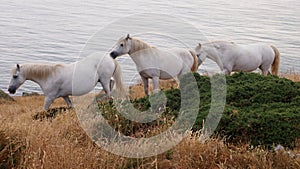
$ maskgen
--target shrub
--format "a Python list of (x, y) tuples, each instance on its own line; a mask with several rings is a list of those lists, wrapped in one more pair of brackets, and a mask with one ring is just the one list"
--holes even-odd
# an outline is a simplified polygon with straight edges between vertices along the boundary
[[(222, 137), (226, 137), (226, 140), (235, 143), (250, 143), (255, 146), (261, 145), (269, 148), (276, 144), (281, 144), (288, 147), (294, 147), (296, 138), (300, 138), (300, 84), (283, 78), (279, 78), (275, 76), (265, 76), (255, 73), (236, 73), (231, 76), (226, 76), (226, 85), (227, 89), (222, 85), (216, 86), (216, 90), (227, 90), (226, 98), (226, 103), (224, 112), (215, 133)], [(153, 128), (158, 127), (164, 124), (164, 127), (170, 126), (173, 122), (172, 118), (176, 118), (182, 105), (195, 104), (193, 97), (182, 98), (183, 102), (181, 104), (181, 93), (188, 91), (192, 94), (198, 92), (194, 90), (199, 90), (200, 94), (200, 102), (198, 116), (192, 130), (197, 131), (202, 128), (203, 122), (208, 114), (211, 107), (211, 81), (220, 83), (224, 83), (221, 75), (216, 75), (211, 78), (194, 73), (195, 78), (197, 83), (198, 89), (191, 88), (190, 83), (181, 83), (181, 90), (173, 88), (164, 92), (167, 99), (166, 109), (162, 114), (163, 116), (152, 122), (144, 124), (139, 124), (126, 119), (117, 120), (123, 124), (114, 124), (117, 130), (121, 131), (127, 135), (134, 135), (137, 131), (141, 131), (147, 128)], [(136, 109), (144, 111), (150, 108), (149, 96), (131, 101)], [(121, 117), (111, 103), (108, 107), (100, 103), (103, 108), (104, 115), (112, 124), (114, 116)], [(190, 76), (183, 76), (180, 80), (184, 82), (191, 82)], [(217, 98), (222, 96), (216, 92)]]

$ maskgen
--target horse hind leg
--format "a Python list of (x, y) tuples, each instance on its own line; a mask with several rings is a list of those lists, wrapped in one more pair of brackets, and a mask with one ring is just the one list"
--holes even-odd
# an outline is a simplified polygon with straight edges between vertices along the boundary
[(115, 84), (115, 81), (112, 79), (110, 79), (110, 91), (112, 91)]
[(179, 88), (180, 86), (180, 81), (177, 75), (175, 78), (174, 76), (174, 79), (176, 83), (177, 86), (175, 87)]
[(111, 93), (111, 89), (110, 91), (111, 87), (111, 79), (109, 78), (105, 78), (103, 79), (99, 79), (99, 83), (100, 82), (102, 86), (104, 91), (105, 91), (106, 95), (106, 98), (109, 99), (110, 99)]
[(271, 72), (268, 70), (262, 70), (262, 75), (266, 75), (264, 76), (268, 75), (271, 75)]
[(269, 75), (272, 73), (269, 71), (270, 67), (268, 67), (260, 66), (259, 68), (261, 71), (263, 76), (264, 75), (267, 76), (265, 75)]
[(146, 78), (142, 76), (141, 77), (143, 82), (145, 95), (148, 95), (148, 78)]
[(158, 93), (159, 89), (159, 77), (155, 76), (156, 77), (152, 77), (153, 85), (153, 93)]
[(104, 90), (106, 94), (106, 98), (109, 99), (110, 99), (111, 94), (110, 85), (109, 83), (105, 84), (102, 85)]
[(72, 108), (73, 106), (71, 101), (69, 97), (70, 96), (64, 96), (63, 98), (67, 104), (69, 108)]
[(223, 69), (222, 72), (223, 73), (226, 75), (230, 76), (231, 72), (231, 71), (227, 69)]

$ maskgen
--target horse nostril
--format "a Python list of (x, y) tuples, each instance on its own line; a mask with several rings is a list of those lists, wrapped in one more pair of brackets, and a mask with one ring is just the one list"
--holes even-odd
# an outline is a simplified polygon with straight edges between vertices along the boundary
[(117, 53), (113, 51), (110, 53), (110, 56), (114, 59), (117, 57)]
[(16, 93), (16, 89), (12, 88), (9, 88), (8, 90), (10, 94), (15, 94)]

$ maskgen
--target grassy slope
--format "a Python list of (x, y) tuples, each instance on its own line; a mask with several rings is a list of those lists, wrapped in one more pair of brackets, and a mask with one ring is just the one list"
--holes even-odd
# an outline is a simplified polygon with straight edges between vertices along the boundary
[[(213, 139), (204, 143), (199, 143), (197, 136), (191, 135), (171, 150), (163, 154), (154, 157), (142, 159), (128, 159), (111, 154), (94, 145), (82, 130), (77, 119), (76, 114), (73, 110), (69, 110), (52, 120), (33, 120), (33, 116), (40, 111), (43, 104), (43, 96), (35, 96), (31, 97), (16, 97), (16, 102), (8, 102), (0, 104), (0, 133), (1, 149), (0, 156), (1, 168), (7, 167), (26, 168), (129, 168), (225, 168), (300, 168), (300, 158), (291, 158), (286, 154), (278, 152), (278, 153), (257, 148), (252, 148), (248, 144), (234, 145), (225, 143), (220, 139)], [(54, 103), (53, 107), (66, 106), (60, 98)], [(294, 151), (299, 152), (298, 147)]]

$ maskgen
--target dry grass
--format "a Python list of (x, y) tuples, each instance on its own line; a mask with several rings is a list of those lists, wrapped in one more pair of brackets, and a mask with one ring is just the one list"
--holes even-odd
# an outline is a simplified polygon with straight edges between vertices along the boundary
[(300, 82), (300, 73), (294, 69), (289, 69), (291, 70), (288, 70), (285, 72), (280, 73), (279, 76), (280, 77), (286, 78), (295, 82)]
[[(43, 103), (43, 96), (35, 96), (31, 97), (15, 97), (16, 101), (9, 104), (0, 104), (1, 114), (0, 125), (8, 140), (6, 144), (16, 148), (10, 149), (6, 155), (10, 155), (12, 160), (5, 167), (12, 167), (13, 160), (15, 164), (15, 168), (275, 168), (300, 168), (300, 158), (290, 158), (287, 154), (270, 152), (262, 149), (250, 149), (248, 145), (243, 145), (237, 146), (225, 144), (221, 139), (214, 139), (202, 144), (198, 141), (198, 137), (191, 135), (171, 150), (155, 157), (140, 159), (129, 159), (112, 154), (100, 148), (93, 143), (81, 128), (74, 110), (67, 110), (52, 120), (33, 120), (33, 116), (40, 111)], [(54, 107), (58, 107), (65, 106), (65, 103), (59, 99), (54, 103)], [(2, 155), (5, 152), (1, 151)]]
[[(222, 139), (212, 139), (204, 143), (200, 143), (197, 136), (191, 134), (178, 145), (172, 149), (160, 155), (153, 157), (141, 159), (131, 159), (118, 156), (110, 153), (99, 147), (94, 144), (81, 128), (74, 110), (66, 110), (51, 120), (34, 120), (32, 117), (42, 110), (44, 96), (33, 96), (29, 97), (15, 97), (16, 102), (0, 102), (0, 156), (1, 168), (300, 168), (300, 157), (294, 158), (283, 152), (274, 152), (258, 148), (252, 148), (248, 145), (234, 145), (225, 143)], [(143, 97), (143, 92), (142, 84), (131, 88), (132, 98)], [(52, 107), (61, 107), (66, 105), (62, 99), (57, 99)], [(294, 151), (300, 153), (300, 141), (299, 139), (298, 146)], [(292, 78), (299, 81), (299, 75)], [(165, 88), (171, 87), (167, 82)]]
[(300, 74), (296, 72), (292, 72), (288, 73), (284, 73), (279, 76), (282, 77), (286, 78), (295, 82), (300, 82)]
[[(144, 91), (143, 85), (141, 83), (130, 87), (129, 91), (130, 95), (130, 97), (131, 99), (140, 98), (145, 96)], [(174, 80), (160, 80), (159, 84), (159, 88), (161, 89), (165, 89), (166, 90), (172, 88), (170, 87), (177, 88), (178, 86), (178, 85), (176, 81)], [(149, 91), (151, 92), (153, 90), (152, 83), (149, 83)]]

